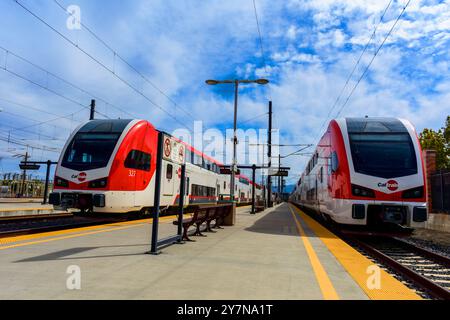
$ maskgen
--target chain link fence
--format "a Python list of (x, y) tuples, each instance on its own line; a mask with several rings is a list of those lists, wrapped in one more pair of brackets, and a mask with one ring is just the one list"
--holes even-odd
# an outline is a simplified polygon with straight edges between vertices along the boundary
[(441, 170), (431, 175), (431, 188), (432, 212), (443, 212), (450, 213), (450, 171)]

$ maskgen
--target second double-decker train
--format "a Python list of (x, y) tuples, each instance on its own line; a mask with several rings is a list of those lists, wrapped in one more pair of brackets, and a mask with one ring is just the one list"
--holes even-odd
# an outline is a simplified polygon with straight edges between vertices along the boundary
[(339, 224), (352, 225), (379, 226), (394, 225), (412, 228), (423, 227), (427, 219), (425, 176), (421, 149), (415, 129), (409, 121), (395, 118), (369, 118), (349, 118), (332, 120), (314, 152), (290, 197), (292, 202), (309, 209)]
[[(54, 182), (54, 189), (49, 198), (49, 202), (55, 206), (68, 209), (73, 208), (85, 211), (105, 213), (150, 212), (154, 206), (156, 183), (160, 188), (160, 205), (168, 207), (178, 205), (180, 196), (184, 196), (184, 204), (202, 204), (230, 200), (230, 175), (220, 174), (221, 163), (168, 134), (163, 133), (163, 141), (162, 154), (158, 154), (158, 137), (160, 133), (151, 123), (145, 120), (91, 120), (81, 125), (72, 133), (63, 149), (56, 168)], [(260, 200), (263, 194), (263, 188), (243, 175), (237, 175), (235, 182), (235, 200), (239, 203), (252, 201), (252, 185), (255, 184), (255, 199)], [(186, 163), (186, 191), (184, 195), (180, 195), (181, 168), (182, 163)], [(161, 156), (161, 181), (156, 181), (156, 168), (158, 156)]]

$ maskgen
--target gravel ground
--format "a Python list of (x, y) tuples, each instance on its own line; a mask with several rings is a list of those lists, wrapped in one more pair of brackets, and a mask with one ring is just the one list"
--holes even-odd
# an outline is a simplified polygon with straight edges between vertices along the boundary
[(450, 232), (446, 232), (427, 229), (416, 229), (410, 237), (403, 239), (405, 240), (430, 250), (437, 253), (450, 257)]

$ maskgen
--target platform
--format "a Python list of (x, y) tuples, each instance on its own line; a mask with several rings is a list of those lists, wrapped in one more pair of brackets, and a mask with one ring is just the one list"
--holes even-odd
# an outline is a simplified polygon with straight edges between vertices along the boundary
[(66, 211), (54, 210), (53, 205), (45, 204), (44, 206), (41, 202), (33, 201), (37, 199), (30, 200), (30, 201), (19, 199), (13, 198), (15, 199), (0, 199), (0, 217), (6, 217), (26, 215), (30, 215), (47, 214), (64, 212)]
[[(236, 226), (227, 227), (205, 237), (196, 237), (196, 242), (169, 246), (158, 256), (144, 254), (149, 250), (151, 231), (150, 219), (143, 221), (132, 221), (113, 224), (0, 239), (0, 299), (244, 299), (419, 299), (415, 293), (383, 271), (381, 289), (368, 289), (366, 267), (368, 260), (298, 210), (286, 203), (251, 216), (249, 207), (237, 208)], [(67, 290), (66, 283), (69, 276), (66, 272), (70, 265), (79, 266), (81, 271), (81, 290)], [(160, 236), (168, 235), (173, 232), (172, 217), (162, 217), (160, 227)]]

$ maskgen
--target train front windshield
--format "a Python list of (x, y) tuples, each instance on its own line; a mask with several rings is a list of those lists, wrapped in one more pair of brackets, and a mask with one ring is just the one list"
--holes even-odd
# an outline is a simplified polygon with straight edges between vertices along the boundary
[(108, 163), (114, 149), (120, 136), (120, 133), (77, 133), (68, 146), (63, 158), (61, 165), (64, 167), (79, 171), (89, 170), (99, 168), (105, 167)]
[(359, 173), (384, 178), (391, 178), (411, 175), (417, 173), (417, 164), (415, 150), (410, 137), (408, 133), (349, 133), (352, 158), (355, 171)]

